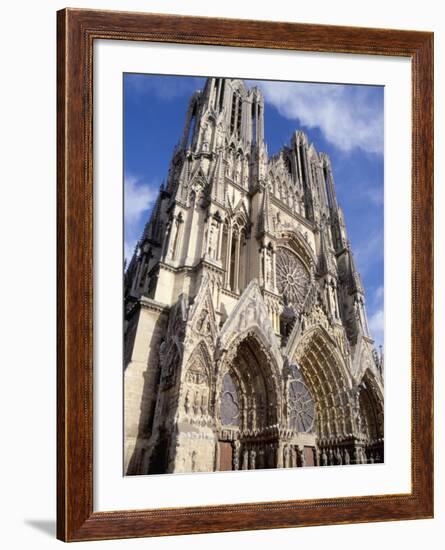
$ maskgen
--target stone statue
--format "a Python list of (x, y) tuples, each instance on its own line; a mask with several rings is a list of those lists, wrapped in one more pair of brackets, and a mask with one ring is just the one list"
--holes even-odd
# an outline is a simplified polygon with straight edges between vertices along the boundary
[(324, 449), (323, 450), (321, 456), (321, 460), (322, 466), (327, 466), (328, 464), (328, 458), (326, 453)]
[(254, 470), (256, 466), (256, 454), (255, 450), (251, 450), (250, 453), (249, 469)]
[(246, 448), (243, 452), (243, 456), (242, 469), (244, 470), (248, 470), (249, 468), (249, 452)]
[(208, 151), (210, 147), (210, 143), (212, 134), (212, 128), (210, 123), (208, 123), (204, 131), (203, 138), (203, 151)]

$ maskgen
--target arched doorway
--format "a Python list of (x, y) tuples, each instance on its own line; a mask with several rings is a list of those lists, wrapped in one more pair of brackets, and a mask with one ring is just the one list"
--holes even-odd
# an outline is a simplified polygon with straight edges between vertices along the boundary
[(384, 416), (383, 405), (383, 397), (380, 393), (378, 386), (372, 373), (367, 369), (358, 388), (358, 428), (364, 453), (364, 459), (369, 463), (379, 463), (384, 461), (384, 448), (383, 444), (384, 438), (384, 425), (383, 420)]
[(235, 349), (228, 353), (229, 358), (224, 362), (217, 389), (218, 433), (218, 446), (216, 470), (225, 470), (275, 468), (277, 464), (278, 434), (278, 424), (280, 419), (281, 399), (281, 382), (274, 368), (274, 359), (260, 343), (256, 336), (250, 333), (239, 342), (234, 344)]
[(355, 441), (357, 433), (353, 401), (351, 394), (352, 386), (352, 381), (342, 360), (329, 336), (324, 329), (318, 327), (308, 331), (301, 339), (294, 355), (294, 360), (298, 365), (315, 403), (315, 428), (317, 436), (317, 462), (321, 465), (336, 465), (352, 463), (355, 459), (356, 449)]

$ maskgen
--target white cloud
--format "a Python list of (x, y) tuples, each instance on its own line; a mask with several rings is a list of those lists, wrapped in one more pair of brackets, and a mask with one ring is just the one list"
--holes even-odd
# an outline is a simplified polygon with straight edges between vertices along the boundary
[(131, 260), (136, 244), (137, 240), (125, 240), (124, 245), (124, 258), (126, 259), (127, 263)]
[(374, 290), (371, 301), (371, 307), (368, 311), (372, 312), (368, 320), (368, 323), (371, 336), (374, 338), (376, 345), (383, 345), (384, 337), (384, 288), (382, 284)]
[(373, 314), (369, 320), (369, 326), (371, 333), (382, 333), (384, 330), (384, 312), (383, 308), (380, 308)]
[(156, 199), (159, 189), (158, 184), (151, 184), (147, 183), (133, 175), (126, 175), (124, 182), (124, 226), (125, 230), (124, 257), (128, 260), (131, 258), (137, 241), (140, 237), (144, 225), (148, 218), (148, 214)]
[(382, 261), (383, 261), (384, 251), (384, 241), (383, 230), (379, 230), (372, 233), (363, 241), (354, 247), (355, 252), (354, 257), (358, 270), (363, 277), (373, 265)]
[(146, 213), (151, 207), (157, 196), (158, 190), (158, 186), (145, 183), (132, 175), (125, 176), (124, 187), (125, 192), (124, 197), (125, 225), (133, 225), (138, 223), (143, 213)]
[(370, 334), (374, 340), (376, 346), (383, 345), (384, 339), (384, 312), (383, 307), (375, 311), (373, 315), (369, 318), (368, 323)]
[(383, 105), (372, 96), (368, 87), (360, 86), (301, 83), (282, 83), (258, 81), (254, 83), (263, 90), (266, 102), (273, 104), (283, 116), (289, 119), (298, 119), (300, 123), (310, 128), (317, 127), (321, 130), (327, 140), (340, 149), (347, 152), (357, 147), (372, 153), (383, 153)]
[(380, 306), (383, 304), (384, 296), (384, 287), (385, 286), (381, 285), (375, 289), (373, 296), (373, 303), (378, 306)]

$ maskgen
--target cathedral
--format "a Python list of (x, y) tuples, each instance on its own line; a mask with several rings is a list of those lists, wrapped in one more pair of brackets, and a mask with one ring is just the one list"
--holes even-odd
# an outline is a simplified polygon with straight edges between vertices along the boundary
[(133, 475), (364, 464), (384, 462), (383, 356), (377, 353), (368, 327), (363, 284), (355, 265), (342, 211), (337, 201), (330, 157), (317, 151), (303, 132), (296, 130), (279, 153), (269, 157), (264, 137), (264, 99), (260, 90), (237, 79), (208, 78), (203, 90), (192, 94), (182, 135), (172, 155), (169, 171), (124, 276), (124, 475)]

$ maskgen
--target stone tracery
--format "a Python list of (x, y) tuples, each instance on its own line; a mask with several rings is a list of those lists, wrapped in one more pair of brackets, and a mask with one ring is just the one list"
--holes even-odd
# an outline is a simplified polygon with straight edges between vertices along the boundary
[(276, 259), (277, 281), (277, 286), (278, 290), (282, 295), (286, 303), (290, 305), (298, 311), (300, 311), (308, 289), (309, 281), (309, 275), (302, 263), (295, 254), (288, 249), (283, 247), (279, 247), (277, 253)]
[(288, 398), (289, 406), (289, 424), (290, 428), (297, 432), (309, 432), (313, 430), (315, 421), (315, 404), (308, 388), (304, 382), (301, 374), (295, 364), (291, 368), (292, 377), (289, 383), (289, 394)]

